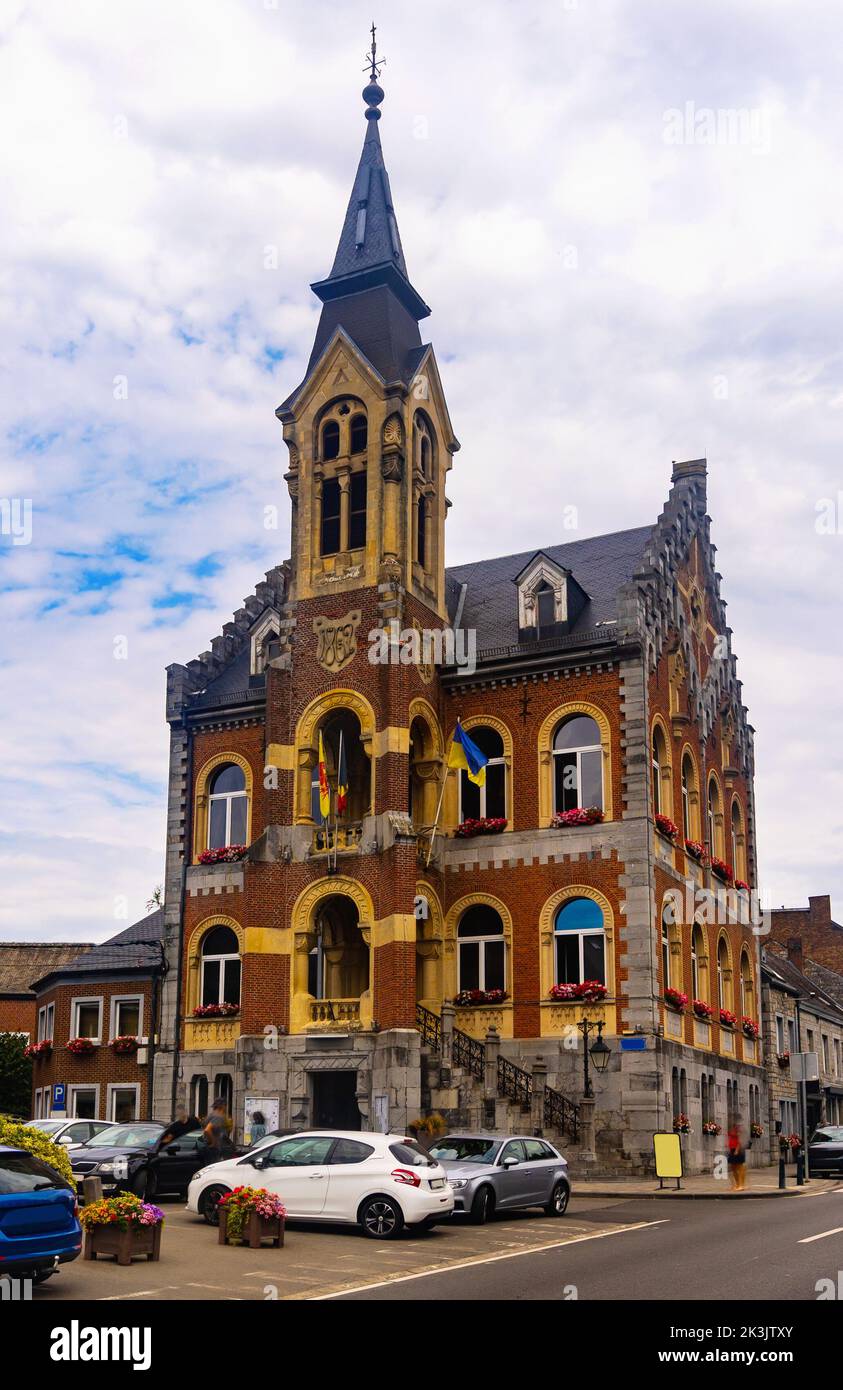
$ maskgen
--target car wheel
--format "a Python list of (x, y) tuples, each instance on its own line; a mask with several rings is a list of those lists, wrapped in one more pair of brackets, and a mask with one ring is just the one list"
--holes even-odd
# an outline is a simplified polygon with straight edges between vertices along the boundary
[(494, 1197), (490, 1188), (484, 1184), (477, 1192), (472, 1202), (470, 1210), (470, 1219), (473, 1224), (480, 1225), (485, 1224), (494, 1212)]
[(219, 1225), (219, 1205), (221, 1198), (227, 1195), (230, 1189), (220, 1186), (212, 1186), (204, 1191), (199, 1200), (199, 1208), (202, 1215), (207, 1224), (214, 1226)]
[(142, 1199), (146, 1198), (149, 1182), (149, 1175), (147, 1169), (143, 1168), (132, 1177), (130, 1184), (130, 1189), (134, 1194)]
[(386, 1196), (375, 1196), (367, 1200), (360, 1209), (358, 1219), (363, 1232), (368, 1237), (374, 1239), (392, 1239), (398, 1236), (404, 1225), (403, 1213), (398, 1205)]
[(553, 1217), (560, 1217), (564, 1215), (567, 1209), (570, 1195), (570, 1190), (567, 1184), (560, 1181), (555, 1184), (549, 1201), (545, 1208), (546, 1215)]

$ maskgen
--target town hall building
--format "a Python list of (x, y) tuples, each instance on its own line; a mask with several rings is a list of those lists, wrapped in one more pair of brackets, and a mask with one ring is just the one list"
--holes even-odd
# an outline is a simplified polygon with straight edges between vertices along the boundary
[[(292, 516), (289, 548), (198, 658), (167, 668), (167, 716), (171, 731), (161, 1031), (154, 1061), (154, 1114), (164, 1119), (179, 1100), (200, 1113), (221, 1096), (242, 1133), (249, 1101), (285, 1127), (401, 1128), (435, 1110), (449, 1123), (544, 1132), (598, 1171), (643, 1171), (651, 1161), (653, 1131), (683, 1127), (688, 1168), (711, 1165), (710, 1131), (738, 1112), (757, 1125), (768, 1114), (759, 1035), (759, 956), (752, 906), (756, 867), (752, 732), (741, 697), (707, 516), (705, 459), (674, 463), (661, 515), (623, 532), (554, 544), (551, 518), (536, 550), (448, 567), (446, 481), (460, 450), (435, 354), (419, 328), (431, 312), (409, 276), (379, 134), (383, 93), (374, 70), (365, 94), (365, 140), (331, 272), (311, 287), (323, 306), (305, 375), (279, 407)], [(456, 719), (488, 760), (483, 787), (446, 767)], [(320, 812), (320, 756), (335, 803), (326, 825)], [(335, 814), (339, 774), (348, 788), (344, 813)]]

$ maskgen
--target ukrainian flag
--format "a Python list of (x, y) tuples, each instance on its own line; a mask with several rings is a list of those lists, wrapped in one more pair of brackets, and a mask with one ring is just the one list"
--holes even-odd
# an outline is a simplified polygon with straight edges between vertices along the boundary
[(470, 781), (481, 787), (485, 784), (487, 758), (471, 740), (462, 728), (458, 719), (448, 758), (448, 767), (465, 770)]

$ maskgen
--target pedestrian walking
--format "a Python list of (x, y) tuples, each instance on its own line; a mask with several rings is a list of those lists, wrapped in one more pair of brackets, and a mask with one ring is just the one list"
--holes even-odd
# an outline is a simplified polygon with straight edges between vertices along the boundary
[(233, 1125), (227, 1114), (224, 1100), (218, 1099), (214, 1101), (203, 1131), (210, 1149), (214, 1151), (215, 1156), (224, 1157), (231, 1151), (232, 1147), (229, 1136)]
[(256, 1110), (251, 1117), (250, 1136), (250, 1143), (254, 1144), (263, 1138), (267, 1132), (267, 1125), (263, 1112)]
[(727, 1158), (731, 1183), (733, 1191), (744, 1191), (746, 1184), (746, 1139), (742, 1116), (738, 1113), (733, 1119), (729, 1127), (727, 1144), (728, 1150)]

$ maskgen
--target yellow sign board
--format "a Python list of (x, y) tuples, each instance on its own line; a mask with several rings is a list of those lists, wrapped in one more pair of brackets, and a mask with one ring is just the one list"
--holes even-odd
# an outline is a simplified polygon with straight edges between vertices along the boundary
[(672, 1132), (657, 1132), (653, 1136), (656, 1176), (662, 1179), (681, 1179), (683, 1173), (681, 1148), (679, 1135)]

